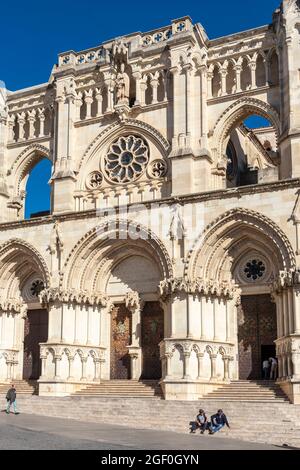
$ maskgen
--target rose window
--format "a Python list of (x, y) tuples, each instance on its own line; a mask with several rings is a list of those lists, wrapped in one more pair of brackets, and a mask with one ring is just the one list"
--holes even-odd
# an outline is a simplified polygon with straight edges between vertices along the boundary
[(149, 152), (148, 147), (144, 140), (135, 136), (131, 135), (127, 137), (121, 137), (111, 145), (108, 153), (105, 158), (105, 170), (109, 178), (114, 182), (121, 183), (125, 183), (136, 180), (144, 171), (148, 163), (149, 157)]
[(266, 269), (264, 263), (261, 261), (256, 260), (252, 260), (252, 261), (247, 263), (243, 273), (245, 273), (247, 278), (249, 279), (256, 280), (260, 278), (264, 275)]
[(43, 281), (39, 280), (37, 280), (33, 282), (30, 289), (32, 297), (33, 296), (38, 297), (38, 296), (43, 289), (44, 289), (44, 285)]

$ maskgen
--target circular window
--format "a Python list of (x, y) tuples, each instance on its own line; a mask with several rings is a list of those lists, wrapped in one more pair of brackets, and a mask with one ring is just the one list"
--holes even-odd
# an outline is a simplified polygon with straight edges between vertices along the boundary
[(42, 280), (37, 280), (33, 282), (32, 283), (30, 289), (31, 295), (37, 297), (44, 288), (44, 284)]
[(251, 261), (247, 262), (245, 268), (244, 267), (244, 272), (246, 276), (249, 280), (251, 279), (255, 281), (262, 278), (264, 275), (266, 270), (265, 266), (263, 262), (259, 260), (254, 259)]
[(121, 137), (112, 144), (105, 158), (105, 171), (107, 175), (113, 182), (120, 183), (125, 183), (136, 180), (144, 172), (149, 160), (149, 150), (145, 141), (139, 137), (130, 135), (126, 137)]

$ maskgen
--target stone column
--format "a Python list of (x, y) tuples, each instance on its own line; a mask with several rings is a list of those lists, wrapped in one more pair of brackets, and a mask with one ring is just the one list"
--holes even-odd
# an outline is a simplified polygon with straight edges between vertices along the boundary
[(96, 88), (96, 92), (95, 96), (97, 104), (96, 117), (98, 117), (102, 115), (103, 113), (102, 104), (103, 106), (103, 99), (102, 92), (100, 88)]
[(7, 380), (9, 380), (10, 381), (12, 377), (12, 363), (8, 358), (6, 362), (7, 366)]
[(131, 364), (131, 380), (139, 380), (140, 376), (140, 364), (138, 363), (139, 361), (140, 355), (140, 351), (135, 351), (131, 348), (130, 347), (129, 352)]
[(198, 365), (198, 374), (197, 378), (199, 381), (202, 377), (203, 365), (204, 353), (197, 353)]
[(229, 357), (227, 356), (223, 356), (224, 370), (224, 379), (225, 381), (229, 379)]
[(191, 134), (192, 122), (192, 113), (193, 109), (192, 102), (192, 65), (188, 63), (183, 66), (183, 69), (185, 73), (186, 81), (185, 99), (186, 115), (186, 128), (185, 130), (188, 137)]
[(201, 110), (201, 130), (202, 148), (206, 148), (207, 146), (207, 136), (208, 132), (207, 125), (208, 127), (207, 118), (207, 87), (208, 89), (207, 82), (207, 70), (205, 66), (200, 67), (201, 81), (201, 104), (200, 102)]
[(41, 360), (41, 375), (40, 379), (44, 379), (46, 376), (46, 367), (47, 355), (41, 354), (40, 358)]
[(82, 375), (80, 380), (84, 382), (87, 380), (86, 373), (87, 357), (83, 357), (81, 358), (82, 366)]
[(158, 102), (157, 97), (158, 84), (159, 84), (158, 78), (158, 74), (157, 72), (153, 75), (152, 76), (150, 82), (150, 84), (152, 88), (152, 104), (156, 104)]
[(89, 90), (85, 90), (85, 96), (86, 110), (86, 114), (85, 119), (89, 119), (92, 117), (91, 114), (91, 108), (93, 101), (93, 90), (91, 89)]
[(241, 86), (241, 75), (242, 69), (241, 65), (236, 65), (234, 68), (234, 69), (236, 73), (236, 92), (238, 93), (242, 91)]
[(140, 105), (143, 106), (145, 105), (145, 96), (147, 88), (147, 78), (145, 75), (140, 81)]
[(83, 94), (80, 92), (79, 91), (76, 95), (75, 101), (76, 111), (76, 115), (75, 119), (76, 121), (80, 121), (81, 107), (83, 103), (82, 96), (83, 98)]
[(286, 356), (283, 352), (282, 357), (282, 378), (285, 379), (286, 379), (287, 375), (286, 358)]
[(182, 354), (184, 354), (184, 372), (183, 379), (189, 379), (190, 377), (190, 357), (191, 353), (186, 351)]
[(125, 303), (127, 307), (131, 312), (132, 316), (132, 333), (131, 331), (132, 342), (128, 348), (129, 354), (131, 358), (131, 377), (133, 380), (137, 380), (140, 378), (142, 365), (141, 362), (141, 312), (143, 308), (144, 304), (139, 297), (138, 292), (128, 292), (125, 298)]
[(135, 80), (135, 100), (134, 105), (137, 106), (141, 105), (141, 85), (140, 80), (141, 82), (142, 75), (140, 71), (134, 71), (132, 74), (132, 75)]
[(24, 129), (25, 121), (25, 113), (23, 112), (17, 114), (17, 120), (19, 127), (19, 136), (18, 141), (24, 141), (25, 139), (25, 133)]
[(256, 67), (257, 69), (256, 63), (255, 61), (251, 61), (249, 65), (250, 66), (251, 74), (251, 89), (253, 89), (257, 88), (256, 83)]
[(100, 379), (101, 369), (100, 359), (96, 358), (94, 358), (94, 366), (95, 368), (94, 373), (94, 377), (93, 381), (99, 383), (100, 383)]
[(266, 59), (264, 59), (264, 63), (265, 71), (266, 82), (265, 85), (268, 86), (269, 84), (269, 61)]
[(38, 111), (38, 116), (40, 125), (39, 134), (39, 138), (40, 138), (44, 137), (45, 133), (44, 130), (45, 118), (44, 109), (39, 108)]
[(293, 375), (293, 365), (292, 360), (291, 353), (288, 353), (287, 356), (287, 366), (288, 376), (290, 379)]
[(166, 377), (164, 378), (168, 378), (170, 377), (171, 369), (171, 365), (172, 353), (167, 353), (165, 354), (166, 360)]
[(294, 327), (294, 333), (298, 335), (300, 335), (300, 285), (296, 285), (293, 289), (293, 301), (294, 319), (294, 323), (293, 321)]
[(60, 379), (60, 368), (61, 358), (62, 360), (61, 356), (57, 355), (54, 356), (55, 368), (55, 374), (54, 379), (56, 380)]
[(212, 71), (208, 71), (207, 74), (207, 98), (210, 99), (212, 98), (212, 87), (213, 73)]
[(289, 307), (288, 296), (288, 292), (286, 288), (283, 292), (283, 320), (284, 330), (284, 334), (286, 337), (289, 333), (289, 310), (288, 312)]
[(287, 291), (288, 301), (288, 314), (289, 330), (289, 334), (292, 334), (294, 331), (294, 323), (293, 300), (293, 293), (291, 288), (290, 287)]
[(296, 380), (300, 380), (300, 353), (296, 350), (292, 350), (291, 356), (292, 366), (293, 378)]
[(30, 139), (34, 139), (35, 135), (34, 136), (35, 130), (34, 125), (36, 118), (36, 111), (34, 110), (30, 111), (28, 111), (27, 116), (28, 116), (29, 126), (29, 134), (28, 138)]
[(283, 298), (282, 293), (279, 293), (277, 298), (278, 300), (277, 299), (278, 319), (278, 336), (279, 338), (283, 337), (284, 333), (283, 328)]
[(215, 380), (216, 378), (216, 362), (217, 356), (216, 354), (212, 354), (210, 355), (211, 363), (211, 380)]
[(220, 70), (221, 74), (221, 96), (226, 96), (227, 94), (227, 74), (228, 76), (227, 68), (223, 68)]
[(69, 371), (68, 375), (67, 380), (70, 381), (74, 380), (73, 373), (74, 360), (74, 356), (70, 356), (68, 357), (69, 367)]
[(173, 142), (173, 147), (178, 147), (178, 138), (180, 131), (180, 127), (179, 122), (181, 118), (181, 114), (182, 114), (180, 107), (179, 98), (178, 96), (180, 92), (179, 87), (179, 81), (178, 79), (179, 75), (179, 71), (177, 66), (170, 68), (170, 72), (172, 73), (173, 77)]

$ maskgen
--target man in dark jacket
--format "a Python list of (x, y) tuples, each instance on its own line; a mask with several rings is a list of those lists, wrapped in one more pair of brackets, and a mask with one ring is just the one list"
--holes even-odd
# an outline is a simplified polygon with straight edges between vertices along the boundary
[(10, 412), (11, 405), (13, 405), (14, 410), (14, 414), (19, 414), (17, 410), (16, 395), (16, 389), (14, 384), (13, 383), (11, 387), (8, 391), (6, 395), (7, 405), (6, 413), (9, 414)]
[(223, 410), (219, 409), (217, 413), (211, 416), (211, 421), (210, 434), (213, 434), (217, 432), (221, 429), (226, 425), (229, 429), (230, 427), (226, 416), (223, 412)]

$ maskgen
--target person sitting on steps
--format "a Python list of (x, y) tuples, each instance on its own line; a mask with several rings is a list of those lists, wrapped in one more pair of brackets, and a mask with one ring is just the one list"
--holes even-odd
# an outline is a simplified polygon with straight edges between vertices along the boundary
[(217, 432), (222, 429), (225, 425), (229, 428), (230, 428), (227, 418), (222, 409), (219, 409), (217, 413), (211, 416), (211, 424), (209, 430), (209, 434), (213, 434)]
[(204, 434), (205, 430), (208, 429), (208, 423), (206, 415), (203, 409), (199, 409), (199, 413), (197, 416), (195, 421), (191, 422), (191, 428), (190, 432), (193, 433), (195, 433), (197, 428), (200, 428), (200, 433), (203, 434)]

